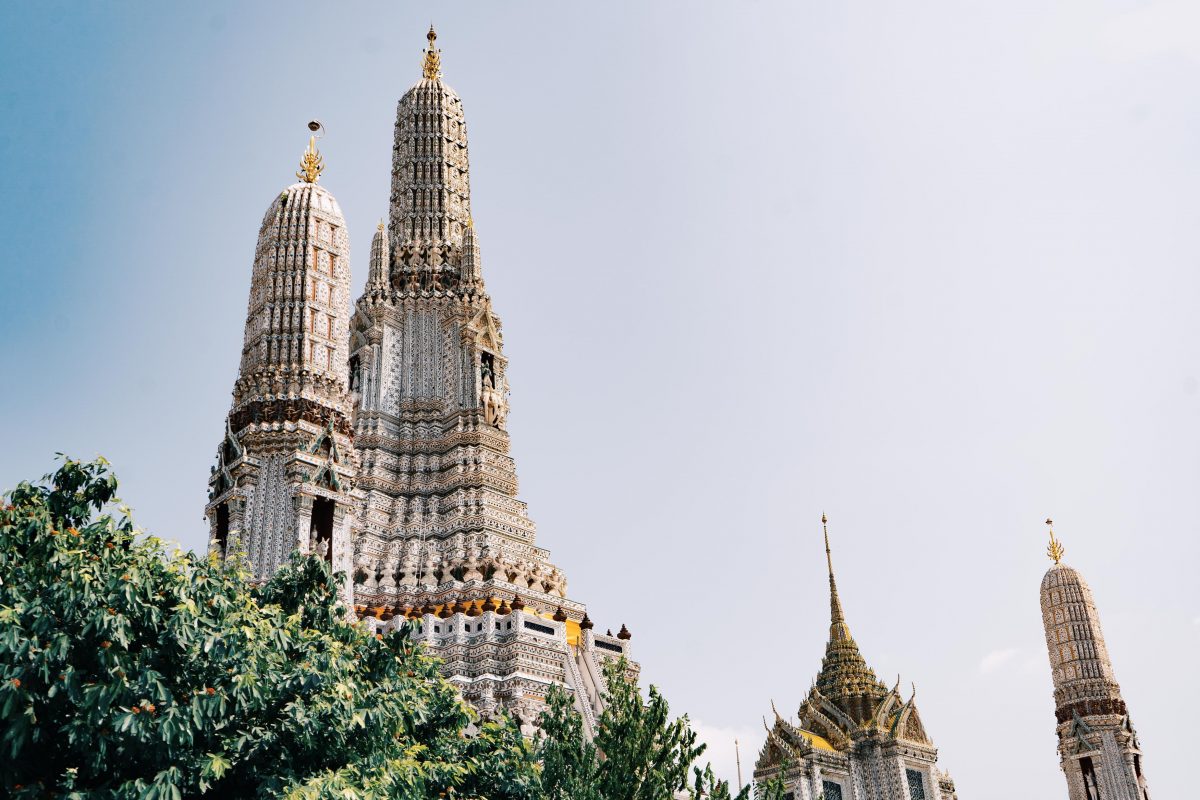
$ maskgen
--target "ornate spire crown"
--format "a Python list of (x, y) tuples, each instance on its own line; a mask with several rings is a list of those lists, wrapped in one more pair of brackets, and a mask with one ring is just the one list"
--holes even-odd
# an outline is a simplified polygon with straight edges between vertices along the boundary
[(1054, 561), (1055, 565), (1060, 564), (1062, 558), (1065, 553), (1065, 549), (1061, 543), (1056, 537), (1053, 530), (1053, 519), (1047, 518), (1045, 522), (1049, 529), (1049, 544), (1047, 548), (1047, 555)]
[(324, 161), (315, 144), (315, 136), (312, 136), (300, 163), (301, 170), (296, 173), (296, 177), (307, 183), (317, 183), (324, 168)]
[(831, 622), (825, 657), (815, 684), (817, 690), (824, 696), (831, 699), (855, 720), (860, 722), (870, 717), (874, 701), (887, 694), (887, 689), (880, 683), (862, 656), (846, 622), (833, 571), (826, 517), (823, 513), (821, 518), (824, 535), (830, 591)]
[(424, 52), (423, 67), (423, 75), (425, 79), (434, 80), (439, 79), (441, 75), (440, 50), (435, 47), (436, 38), (438, 37), (432, 23), (427, 35), (428, 45)]
[(830, 634), (831, 641), (840, 640), (848, 640), (852, 638), (845, 620), (844, 613), (838, 592), (831, 557), (831, 551), (827, 527), (827, 516), (823, 513), (821, 519), (824, 535), (824, 539), (830, 588), (831, 623)]

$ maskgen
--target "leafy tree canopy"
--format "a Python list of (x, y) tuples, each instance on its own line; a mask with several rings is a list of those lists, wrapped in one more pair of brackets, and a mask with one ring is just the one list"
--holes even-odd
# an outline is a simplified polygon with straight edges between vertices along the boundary
[(126, 509), (104, 514), (115, 500), (117, 481), (103, 462), (66, 461), (40, 484), (23, 483), (5, 496), (0, 512), (0, 784), (8, 796), (166, 799), (198, 796), (425, 800), (434, 797), (536, 800), (542, 791), (532, 749), (506, 715), (466, 733), (475, 718), (450, 684), (438, 677), (437, 662), (422, 653), (405, 630), (379, 637), (345, 621), (335, 581), (321, 560), (297, 556), (266, 585), (254, 588), (242, 570), (187, 553), (167, 552), (162, 541), (136, 532)]
[[(599, 717), (595, 740), (587, 742), (573, 696), (556, 686), (549, 694), (549, 705), (540, 722), (546, 738), (541, 741), (539, 756), (543, 764), (542, 781), (545, 800), (669, 800), (676, 797), (712, 800), (748, 800), (753, 787), (742, 787), (735, 796), (726, 781), (716, 779), (710, 765), (703, 769), (693, 766), (706, 748), (691, 728), (687, 716), (671, 719), (668, 702), (653, 685), (644, 700), (623, 658), (605, 665), (605, 705)], [(784, 789), (778, 780), (760, 788), (759, 800), (782, 800)], [(694, 774), (689, 785), (689, 770)]]
[[(162, 541), (137, 531), (123, 506), (111, 515), (118, 483), (103, 460), (87, 463), (65, 459), (60, 469), (37, 484), (22, 483), (0, 501), (0, 786), (6, 796), (164, 800), (196, 796), (343, 800), (455, 798), (462, 800), (670, 800), (675, 797), (748, 800), (749, 787), (734, 796), (726, 783), (692, 765), (704, 751), (686, 717), (672, 720), (666, 700), (653, 685), (644, 699), (623, 660), (607, 666), (605, 703), (594, 742), (587, 740), (571, 694), (552, 689), (536, 751), (506, 714), (482, 724), (404, 628), (383, 637), (349, 623), (338, 599), (338, 582), (322, 560), (296, 555), (265, 585), (255, 586), (238, 566), (166, 549)], [(781, 784), (759, 788), (759, 800), (780, 800)]]

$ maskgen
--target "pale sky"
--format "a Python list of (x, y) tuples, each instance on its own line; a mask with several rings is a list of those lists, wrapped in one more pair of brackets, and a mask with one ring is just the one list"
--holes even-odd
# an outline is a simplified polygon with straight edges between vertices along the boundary
[(628, 624), (644, 675), (706, 734), (720, 768), (732, 778), (734, 737), (748, 776), (772, 702), (793, 715), (819, 667), (829, 621), (819, 516), (827, 511), (846, 616), (866, 658), (885, 682), (916, 683), (922, 717), (964, 800), (1066, 797), (1055, 751), (1053, 702), (1038, 605), (1047, 515), (1096, 594), (1117, 676), (1140, 733), (1153, 796), (1191, 796), (1192, 709), (1199, 707), (1200, 353), (1200, 3), (1169, 1), (760, 2), (5, 4), (0, 11), (0, 242), (0, 354), (6, 369), (0, 487), (52, 470), (55, 451), (110, 458), (143, 527), (197, 549), (205, 543), (204, 494), (238, 362), (256, 232), (266, 206), (293, 178), (313, 116), (326, 123), (324, 180), (348, 216), (356, 290), (364, 281), (374, 223), (386, 213), (395, 101), (416, 80), (427, 25), (437, 24), (446, 80), (463, 96), (470, 136), (474, 219), (510, 362), (513, 451), (538, 534), (601, 629)]

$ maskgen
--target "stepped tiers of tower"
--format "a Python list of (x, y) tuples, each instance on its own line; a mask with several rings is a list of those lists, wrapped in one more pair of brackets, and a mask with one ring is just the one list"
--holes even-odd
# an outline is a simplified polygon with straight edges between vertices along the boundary
[(390, 630), (410, 619), (463, 693), (485, 716), (503, 705), (531, 727), (552, 684), (572, 689), (589, 732), (601, 707), (603, 661), (629, 655), (629, 633), (597, 635), (583, 604), (568, 597), (566, 577), (536, 542), (536, 529), (521, 499), (508, 434), (509, 390), (501, 324), (485, 288), (478, 240), (471, 215), (467, 134), (461, 98), (442, 80), (440, 54), (431, 29), (419, 80), (397, 104), (389, 213), (372, 240), (365, 293), (350, 307), (350, 262), (346, 225), (331, 194), (316, 184), (325, 165), (311, 140), (296, 183), (274, 200), (265, 216), (254, 260), (242, 362), (206, 506), (212, 553), (245, 558), (257, 579), (267, 579), (294, 550), (319, 554), (346, 575), (345, 598), (371, 629)]
[(925, 730), (915, 704), (915, 688), (907, 700), (899, 693), (899, 682), (890, 690), (867, 664), (848, 628), (833, 571), (827, 529), (825, 537), (831, 608), (830, 633), (820, 671), (799, 709), (795, 723), (784, 718), (772, 707), (775, 717), (755, 766), (754, 779), (762, 784), (782, 774), (790, 797), (799, 800), (956, 800), (954, 781), (937, 767), (937, 750)]
[(1067, 779), (1070, 800), (1149, 800), (1139, 741), (1114, 675), (1091, 588), (1077, 571), (1061, 562), (1064, 550), (1051, 529), (1048, 553), (1055, 563), (1042, 579), (1040, 595), (1042, 615), (1053, 681), (1060, 765)]
[[(212, 547), (220, 553), (243, 552), (257, 578), (269, 577), (298, 547), (324, 551), (332, 563), (344, 563), (354, 476), (351, 437), (352, 404), (348, 391), (349, 304), (350, 284), (349, 244), (345, 221), (333, 195), (315, 183), (303, 180), (287, 188), (273, 200), (262, 220), (254, 257), (242, 355), (226, 429), (210, 482), (210, 500), (207, 509)], [(322, 532), (319, 541), (309, 542), (309, 528), (316, 523)]]

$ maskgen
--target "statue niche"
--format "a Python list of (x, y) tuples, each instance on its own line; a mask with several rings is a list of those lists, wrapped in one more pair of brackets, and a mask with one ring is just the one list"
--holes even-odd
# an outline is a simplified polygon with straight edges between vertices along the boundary
[(507, 412), (507, 404), (504, 394), (502, 380), (497, 371), (494, 354), (481, 350), (480, 357), (480, 406), (483, 411), (484, 421), (488, 424), (503, 429)]
[(332, 500), (325, 498), (318, 498), (313, 501), (310, 523), (309, 540), (309, 552), (324, 560), (332, 567), (333, 561), (333, 552), (332, 552), (335, 505)]

